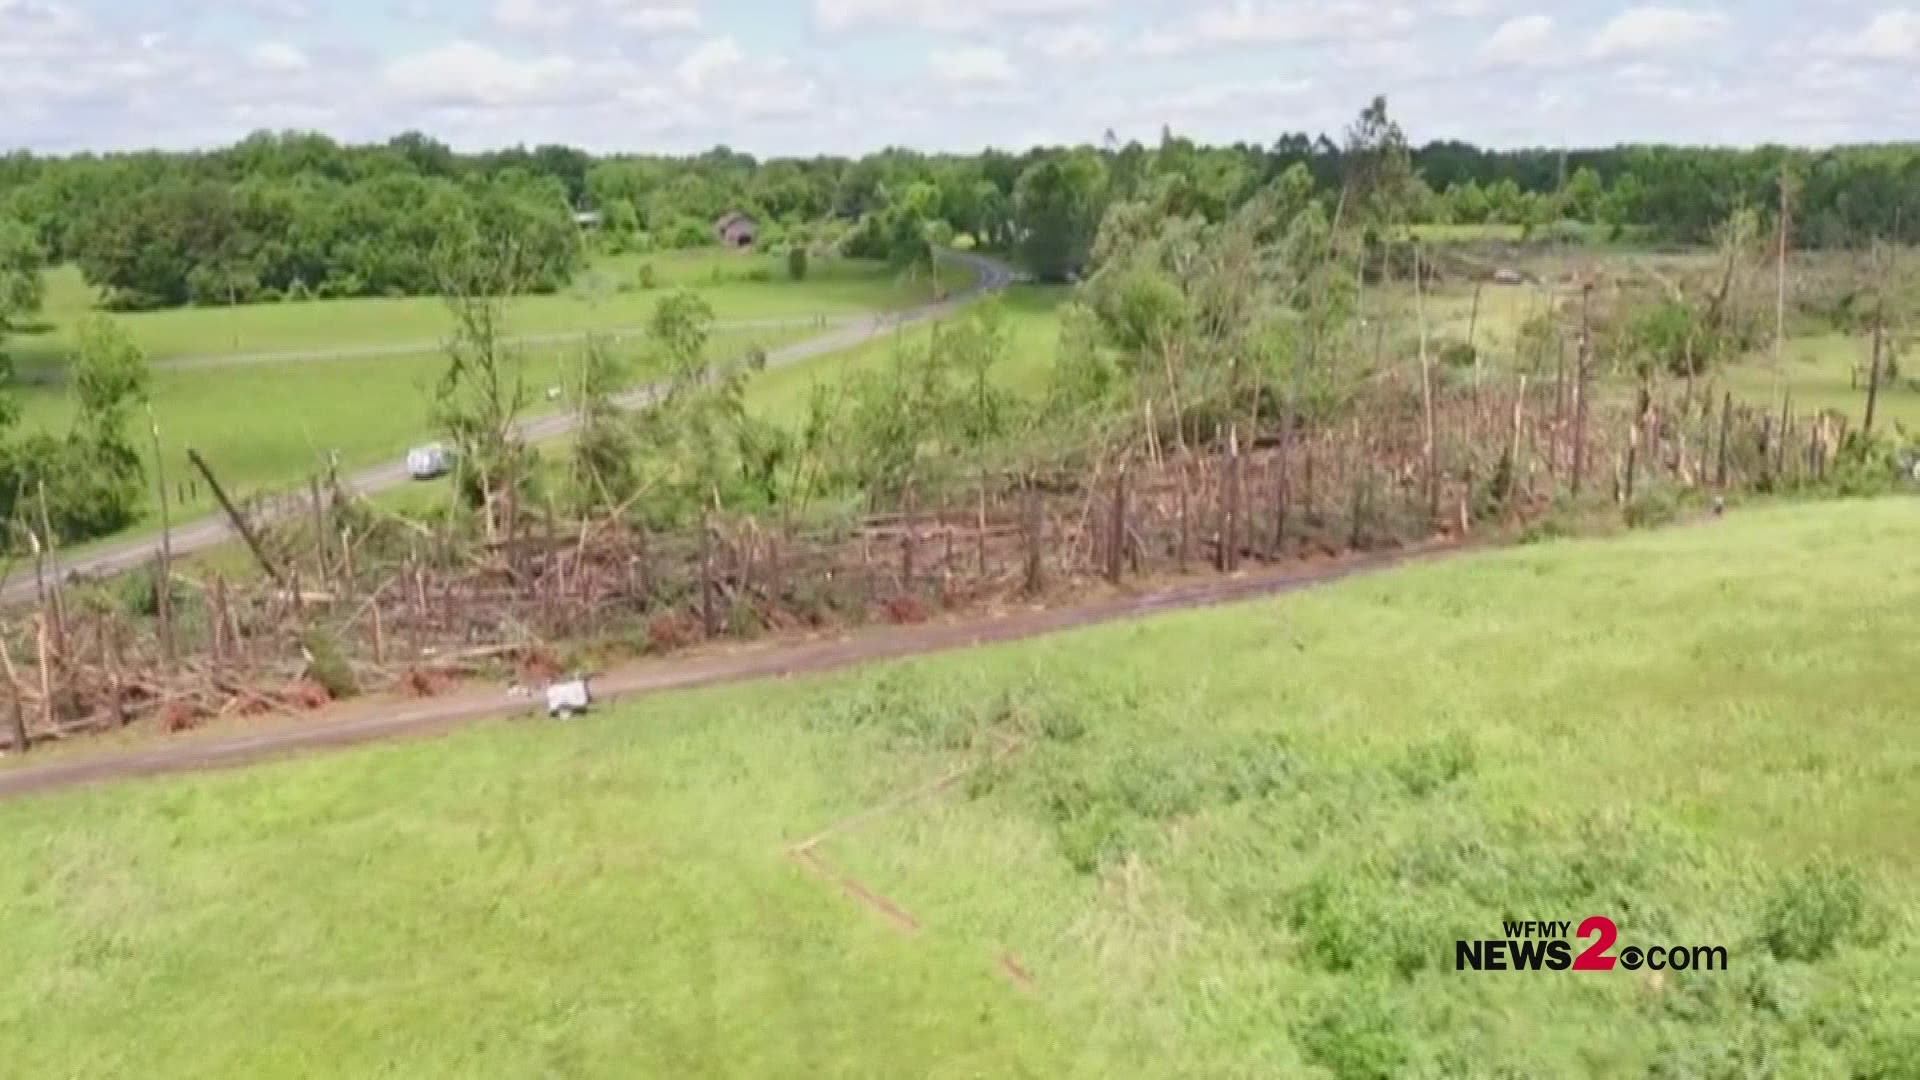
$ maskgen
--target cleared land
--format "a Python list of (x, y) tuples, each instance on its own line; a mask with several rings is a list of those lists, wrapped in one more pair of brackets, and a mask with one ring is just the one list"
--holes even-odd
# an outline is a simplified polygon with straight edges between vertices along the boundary
[[(1792, 389), (1796, 410), (1830, 409), (1849, 416), (1856, 425), (1864, 419), (1866, 404), (1866, 375), (1872, 355), (1869, 338), (1832, 334), (1788, 339), (1784, 366), (1776, 374), (1769, 356), (1755, 357), (1727, 372), (1728, 385), (1737, 397), (1757, 404), (1778, 403), (1785, 390)], [(1920, 432), (1920, 389), (1905, 377), (1895, 385), (1882, 387), (1876, 407), (1876, 426), (1887, 431), (1897, 422)], [(1920, 356), (1916, 354), (1907, 360), (1909, 368)]]
[[(851, 374), (881, 369), (902, 344), (924, 345), (933, 329), (917, 325), (885, 339), (804, 365), (770, 371), (756, 378), (748, 389), (748, 405), (766, 417), (797, 423), (805, 417), (815, 385), (840, 386)], [(986, 303), (997, 304), (1005, 319), (1008, 341), (1007, 357), (996, 373), (1013, 390), (1036, 394), (1043, 390), (1058, 347), (1060, 324), (1057, 311), (1071, 296), (1064, 286), (1013, 286)]]
[[(237, 492), (296, 484), (338, 450), (345, 468), (391, 459), (428, 436), (434, 384), (445, 362), (433, 349), (405, 355), (290, 360), (233, 366), (193, 366), (223, 355), (431, 342), (449, 329), (447, 312), (437, 298), (341, 300), (176, 310), (115, 316), (155, 361), (189, 364), (156, 369), (151, 396), (173, 481), (189, 480), (183, 451), (198, 448)], [(707, 300), (721, 319), (829, 318), (905, 308), (933, 297), (930, 281), (903, 281), (881, 264), (836, 260), (818, 261), (802, 283), (787, 279), (784, 260), (771, 256), (698, 252), (603, 259), (566, 294), (518, 299), (509, 305), (509, 334), (575, 333), (641, 326), (667, 290), (685, 285)], [(75, 407), (70, 389), (57, 378), (74, 326), (91, 310), (92, 298), (71, 267), (55, 274), (48, 302), (48, 331), (15, 340), (27, 378), (19, 390), (24, 427), (65, 432)], [(722, 326), (710, 347), (715, 360), (737, 359), (754, 346), (770, 349), (827, 333), (832, 327), (775, 326), (728, 329)], [(577, 344), (523, 347), (533, 413), (552, 409), (545, 396), (577, 354)], [(190, 487), (175, 512), (182, 518), (216, 508), (209, 491)], [(942, 287), (957, 291), (973, 279), (967, 266), (944, 265)], [(640, 290), (635, 284), (642, 263), (654, 266), (658, 287)], [(643, 354), (645, 342), (628, 339), (617, 347)], [(635, 363), (634, 382), (645, 381), (646, 364)], [(150, 494), (144, 517), (155, 518)]]
[[(16, 990), (0, 1002), (0, 1054), (23, 1075), (276, 1076), (308, 1073), (472, 1075), (1745, 1075), (1755, 1062), (1789, 1076), (1906, 1076), (1920, 1065), (1919, 741), (1912, 727), (1912, 643), (1920, 633), (1920, 565), (1887, 556), (1920, 542), (1920, 514), (1910, 500), (1757, 510), (1710, 527), (1516, 550), (1362, 580), (1286, 600), (1177, 616), (828, 678), (655, 698), (573, 725), (494, 726), (451, 738), (205, 777), (84, 791), (0, 806), (0, 902), (12, 917), (0, 954)], [(1625, 945), (1725, 945), (1734, 970), (1718, 973), (1456, 974), (1454, 940), (1499, 936), (1502, 919), (1579, 919), (1615, 917)], [(816, 849), (921, 927), (907, 934), (790, 860), (788, 845), (1017, 746), (947, 790), (834, 834)], [(1004, 973), (1007, 956), (1032, 977), (1028, 990)]]
[[(154, 372), (151, 395), (166, 454), (170, 481), (189, 481), (184, 450), (198, 448), (236, 493), (265, 489), (279, 490), (324, 467), (328, 451), (339, 451), (344, 469), (393, 459), (430, 436), (434, 385), (445, 365), (444, 358), (430, 353), (406, 356)], [(546, 400), (547, 388), (560, 385), (578, 350), (549, 348), (526, 350), (524, 370), (532, 414), (564, 407)], [(65, 388), (32, 387), (22, 393), (26, 422), (56, 432), (67, 429), (75, 404)], [(771, 348), (816, 334), (808, 330), (748, 330), (717, 333), (709, 351), (717, 360), (738, 358), (754, 345)], [(202, 483), (174, 508), (179, 518), (216, 509), (211, 495)], [(152, 478), (151, 445), (144, 438), (139, 442)], [(644, 378), (645, 364), (635, 364), (635, 382)], [(145, 506), (149, 517), (155, 512), (150, 492)], [(627, 343), (626, 349), (642, 350), (641, 343)]]
[[(600, 258), (568, 289), (554, 295), (519, 297), (508, 308), (508, 330), (516, 334), (574, 332), (643, 326), (660, 298), (679, 286), (696, 289), (721, 319), (848, 315), (904, 309), (927, 301), (935, 291), (927, 280), (903, 281), (882, 263), (817, 259), (804, 282), (789, 281), (784, 260), (773, 256), (697, 251)], [(128, 333), (156, 361), (256, 353), (434, 342), (452, 326), (444, 306), (436, 297), (289, 302), (134, 313), (115, 316)], [(78, 322), (94, 311), (94, 298), (72, 266), (51, 273), (42, 330), (9, 339), (21, 373), (35, 377), (64, 362)], [(950, 265), (943, 272), (945, 286), (958, 289), (968, 281), (965, 269)], [(653, 267), (654, 288), (641, 286), (641, 266)]]

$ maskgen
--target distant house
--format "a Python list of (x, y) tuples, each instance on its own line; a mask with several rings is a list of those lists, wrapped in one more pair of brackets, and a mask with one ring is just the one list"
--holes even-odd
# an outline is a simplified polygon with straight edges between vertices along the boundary
[(736, 211), (726, 214), (715, 222), (716, 237), (723, 246), (733, 249), (747, 249), (753, 247), (757, 238), (757, 224), (753, 218), (747, 214)]
[(575, 224), (582, 229), (598, 229), (604, 222), (604, 216), (602, 212), (595, 210), (578, 210), (573, 215)]

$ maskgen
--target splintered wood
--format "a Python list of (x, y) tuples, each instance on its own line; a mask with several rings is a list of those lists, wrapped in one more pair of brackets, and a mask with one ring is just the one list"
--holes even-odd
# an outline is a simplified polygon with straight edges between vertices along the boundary
[(1595, 465), (1621, 477), (1621, 499), (1651, 486), (1776, 489), (1822, 476), (1844, 434), (1843, 419), (1740, 408), (1716, 392), (1613, 406), (1589, 395), (1584, 354), (1571, 379), (1482, 379), (1456, 386), (1435, 371), (1377, 378), (1337, 423), (1273, 415), (1259, 428), (1229, 425), (1210, 446), (1146, 444), (1138, 455), (1079, 454), (1009, 472), (968, 472), (946, 484), (918, 478), (895, 499), (852, 521), (797, 524), (781, 509), (763, 518), (711, 510), (682, 531), (648, 530), (632, 522), (627, 504), (585, 521), (515, 504), (506, 523), (485, 539), (400, 519), (340, 490), (311, 493), (315, 511), (262, 510), (246, 539), (266, 573), (245, 581), (163, 562), (120, 581), (42, 581), (35, 604), (0, 617), (6, 747), (146, 720), (187, 727), (221, 715), (314, 708), (333, 684), (312, 652), (316, 644), (339, 661), (358, 689), (432, 692), (458, 677), (495, 672), (530, 679), (554, 666), (562, 644), (656, 652), (712, 640), (885, 620), (920, 621), (936, 610), (986, 606), (1212, 565), (1223, 573), (1302, 558), (1415, 544), (1538, 517)]

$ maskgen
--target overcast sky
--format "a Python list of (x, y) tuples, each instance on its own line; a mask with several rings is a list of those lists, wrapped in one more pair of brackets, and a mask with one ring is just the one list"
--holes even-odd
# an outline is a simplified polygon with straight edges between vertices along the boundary
[(1106, 131), (1151, 140), (1163, 125), (1211, 141), (1269, 141), (1285, 131), (1337, 132), (1373, 93), (1384, 93), (1414, 140), (1454, 136), (1497, 146), (1610, 144), (1621, 141), (1825, 143), (1920, 138), (1920, 12), (1861, 0), (1633, 5), (1610, 0), (1006, 0), (43, 0), (0, 0), (0, 147), (57, 151), (222, 144), (259, 128), (318, 129), (349, 140), (377, 139), (414, 127), (467, 149), (558, 140), (598, 150), (690, 151), (721, 143), (760, 154), (857, 152), (890, 144), (943, 150), (1099, 140)]

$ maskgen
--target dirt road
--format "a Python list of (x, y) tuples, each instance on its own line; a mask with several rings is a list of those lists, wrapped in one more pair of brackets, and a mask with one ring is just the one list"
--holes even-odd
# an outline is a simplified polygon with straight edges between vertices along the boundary
[[(951, 315), (981, 295), (1004, 288), (1014, 280), (1010, 269), (996, 260), (966, 253), (950, 253), (944, 257), (971, 267), (977, 277), (972, 287), (945, 300), (898, 313), (866, 315), (840, 321), (831, 333), (767, 353), (767, 368), (785, 367), (867, 343), (907, 326)], [(98, 547), (83, 555), (63, 559), (56, 571), (61, 574), (111, 575), (153, 559), (159, 547), (159, 536), (153, 535)], [(188, 554), (223, 543), (232, 535), (225, 517), (214, 515), (175, 525), (170, 536), (174, 554)], [(356, 472), (345, 481), (356, 492), (370, 494), (406, 485), (410, 479), (403, 459)], [(563, 413), (526, 418), (517, 426), (520, 437), (529, 442), (547, 441), (568, 434), (577, 423), (573, 414)], [(0, 588), (0, 602), (17, 602), (35, 596), (33, 574), (22, 570), (10, 576)], [(658, 387), (642, 387), (615, 400), (629, 410), (649, 407), (662, 390)]]
[[(593, 688), (600, 702), (681, 689), (831, 671), (873, 662), (1036, 637), (1085, 626), (1290, 592), (1460, 552), (1457, 546), (1437, 545), (1388, 555), (1358, 557), (1230, 578), (1211, 579), (1135, 595), (1114, 596), (1059, 608), (1022, 610), (1002, 616), (872, 630), (838, 640), (769, 646), (711, 655), (649, 662), (594, 678)], [(241, 737), (174, 740), (138, 750), (78, 757), (0, 772), (0, 800), (120, 780), (242, 766), (299, 754), (437, 734), (486, 719), (538, 714), (538, 702), (509, 697), (503, 688), (485, 686), (426, 701), (363, 702), (348, 707), (358, 715), (308, 721)]]

